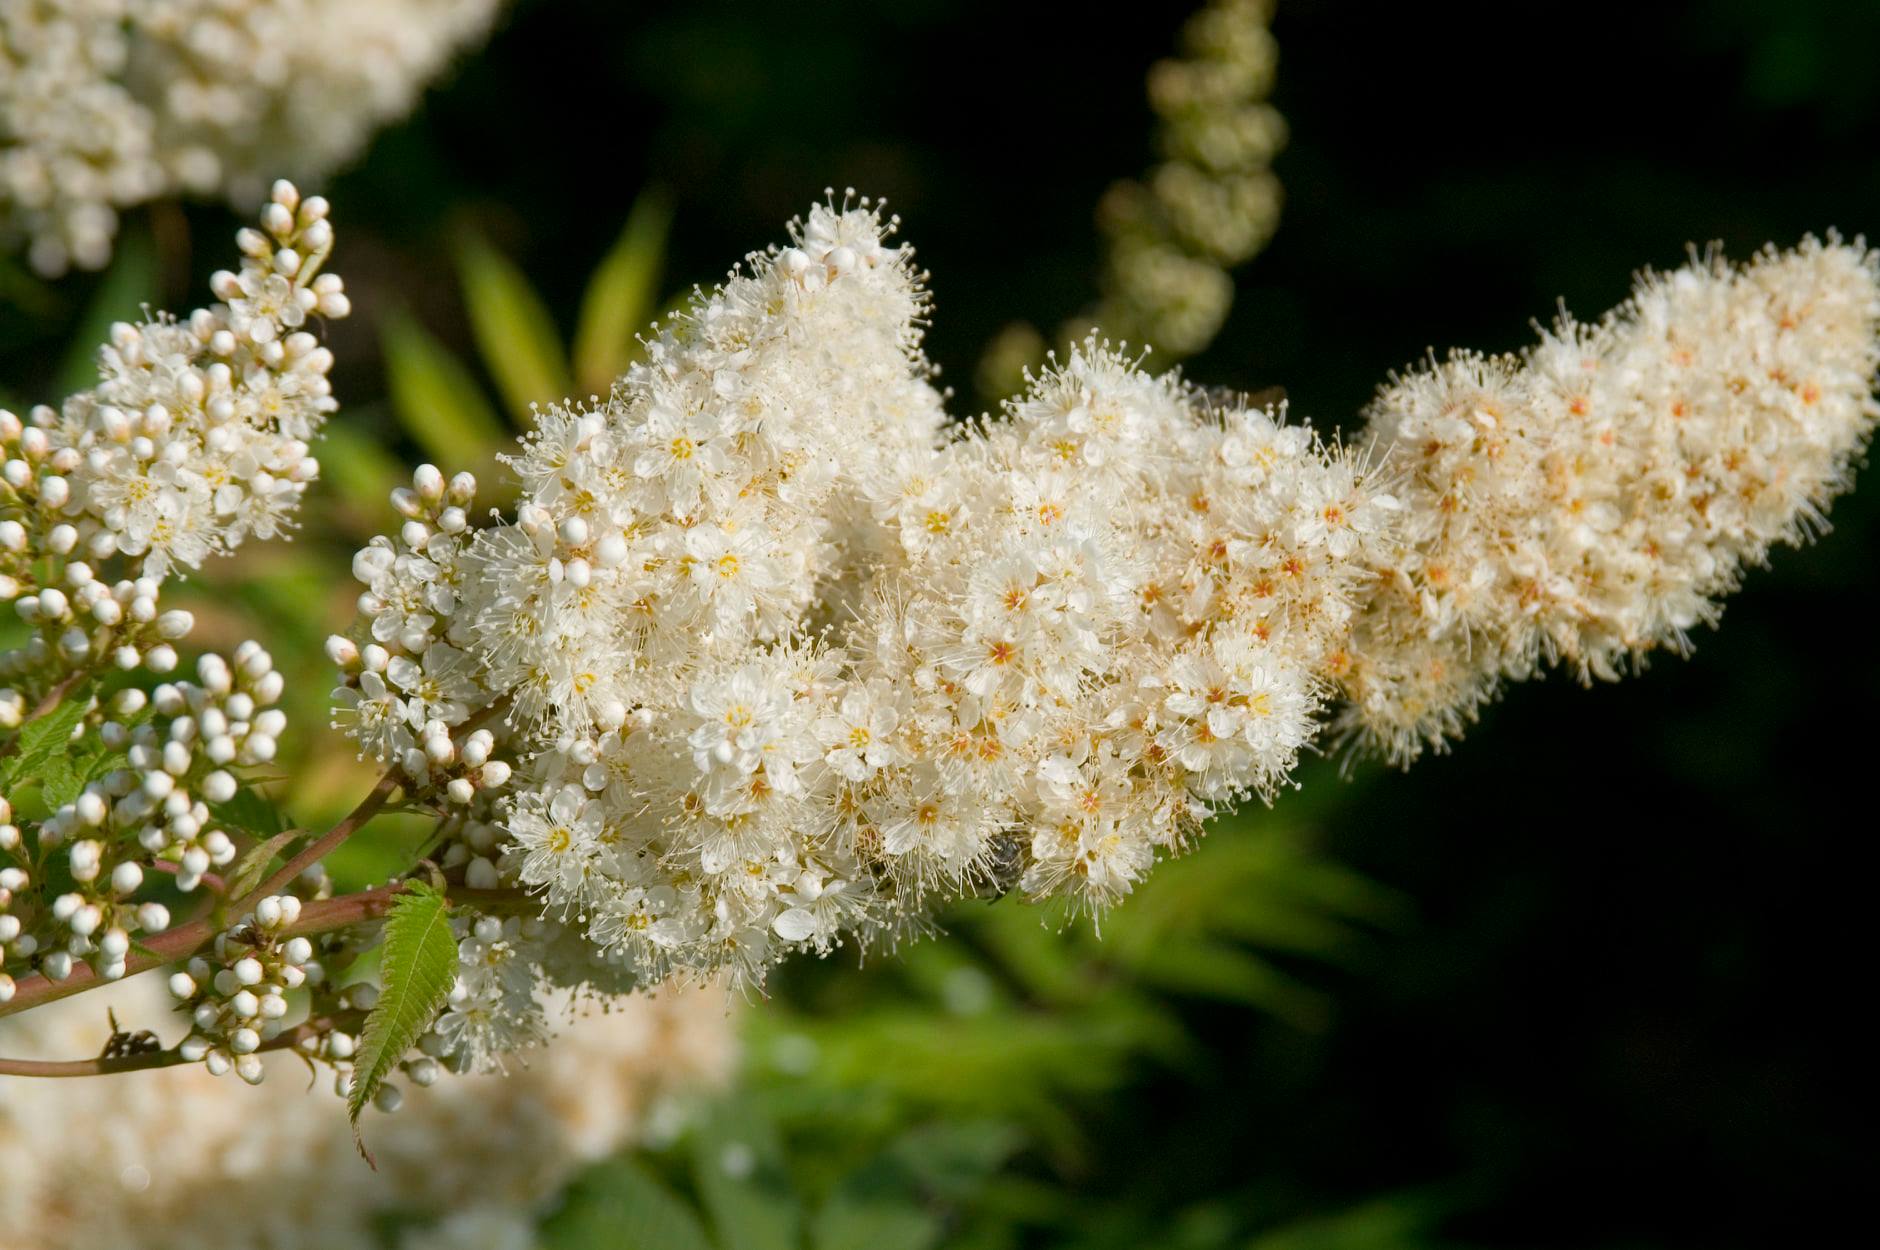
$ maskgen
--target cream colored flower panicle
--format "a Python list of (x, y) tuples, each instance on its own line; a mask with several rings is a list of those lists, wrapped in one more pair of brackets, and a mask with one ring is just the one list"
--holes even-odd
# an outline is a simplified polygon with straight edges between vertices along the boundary
[[(596, 968), (555, 972), (562, 957), (520, 939), (518, 961), (564, 979), (603, 976), (620, 985), (728, 971), (749, 983), (792, 949), (822, 950), (919, 925), (938, 900), (997, 881), (1096, 908), (1126, 893), (1159, 853), (1179, 849), (1216, 806), (1281, 785), (1316, 726), (1327, 653), (1338, 646), (1394, 507), (1351, 458), (1265, 411), (1222, 404), (1092, 342), (1041, 376), (1007, 421), (948, 438), (918, 343), (927, 300), (905, 250), (887, 245), (883, 220), (866, 207), (814, 209), (788, 248), (763, 254), (658, 339), (605, 405), (546, 411), (514, 463), (524, 487), (515, 523), (467, 529), (468, 484), (425, 467), (398, 499), (408, 524), (360, 553), (362, 631), (332, 648), (347, 672), (339, 721), (368, 752), (430, 777), (478, 816), (443, 861), (477, 886), (519, 885), (540, 894), (556, 935), (585, 934)], [(505, 719), (460, 757), (450, 733), (478, 707), (500, 707)], [(492, 1036), (527, 1036), (524, 1017), (491, 1001)], [(500, 1060), (474, 1031), (454, 1054), (470, 1067)]]
[(358, 555), (363, 615), (354, 637), (334, 639), (341, 723), (367, 753), (394, 762), (465, 810), (438, 859), (473, 888), (519, 887), (539, 897), (545, 921), (459, 917), (463, 971), (453, 1004), (424, 1046), (461, 1068), (488, 1068), (538, 1033), (530, 977), (611, 993), (678, 975), (754, 984), (782, 956), (918, 932), (940, 901), (983, 889), (1013, 889), (1094, 912), (1126, 895), (1160, 857), (1185, 850), (1214, 810), (1283, 787), (1345, 693), (1348, 719), (1400, 756), (1458, 726), (1495, 680), (1559, 656), (1602, 676), (1653, 641), (1675, 641), (1774, 539), (1799, 537), (1841, 485), (1873, 414), (1876, 275), (1863, 250), (1813, 244), (1736, 273), (1714, 264), (1646, 283), (1634, 304), (1594, 330), (1564, 324), (1522, 360), (1462, 359), (1393, 384), (1360, 451), (1322, 440), (1278, 411), (1210, 394), (1090, 339), (1034, 376), (1002, 415), (947, 429), (918, 344), (927, 301), (910, 259), (865, 205), (815, 208), (787, 248), (764, 253), (660, 336), (606, 403), (547, 410), (513, 463), (524, 488), (515, 520), (470, 527), (471, 481), (424, 466), (394, 498), (406, 524)]
[(1712, 255), (1670, 274), (1646, 274), (1630, 301), (1591, 327), (1565, 317), (1521, 356), (1492, 358), (1462, 353), (1399, 377), (1381, 393), (1370, 414), (1369, 437), (1390, 452), (1409, 522), (1402, 557), (1384, 563), (1357, 630), (1346, 722), (1402, 761), (1455, 735), (1499, 685), (1559, 662), (1585, 677), (1613, 678), (1657, 647), (1685, 650), (1690, 629), (1718, 618), (1718, 602), (1776, 543), (1795, 543), (1823, 527), (1830, 498), (1846, 488), (1877, 417), (1872, 388), (1880, 353), (1876, 255), (1832, 238), (1787, 252), (1766, 251), (1739, 269)]
[[(0, 1077), (0, 1245), (14, 1250), (190, 1250), (226, 1247), (319, 1250), (392, 1244), (436, 1250), (481, 1250), (503, 1229), (528, 1247), (540, 1212), (579, 1168), (647, 1136), (665, 1105), (725, 1078), (733, 1058), (733, 1028), (720, 993), (701, 990), (644, 997), (584, 1016), (555, 1007), (556, 1042), (511, 1076), (445, 1081), (410, 1092), (399, 1115), (379, 1118), (372, 1129), (377, 1171), (364, 1166), (330, 1094), (304, 1091), (306, 1069), (289, 1054), (267, 1059), (279, 1078), (265, 1107), (244, 1084), (219, 1081), (195, 1066), (82, 1081)], [(110, 1033), (107, 1005), (125, 1020), (153, 1023), (166, 1043), (176, 1032), (163, 1024), (162, 983), (134, 979), (114, 988), (0, 1021), (0, 1046), (8, 1057), (61, 1059), (96, 1052)], [(406, 1230), (395, 1244), (379, 1240), (391, 1220)]]
[[(905, 893), (958, 893), (985, 875), (1008, 871), (1027, 892), (1097, 908), (1125, 894), (1159, 854), (1179, 850), (1213, 809), (1253, 794), (1271, 796), (1315, 731), (1323, 684), (1314, 675), (1341, 640), (1374, 545), (1385, 542), (1394, 501), (1374, 490), (1355, 461), (1270, 411), (1217, 403), (1175, 380), (1152, 378), (1110, 349), (1088, 342), (1038, 377), (1004, 422), (972, 433), (910, 482), (885, 519), (899, 533), (902, 559), (882, 568), (852, 641), (858, 685), (894, 709), (882, 769), (843, 769), (832, 798), (838, 844), (860, 846)], [(824, 762), (845, 764), (840, 745)]]
[(0, 0), (0, 233), (23, 237), (35, 267), (46, 274), (102, 266), (110, 256), (119, 210), (175, 193), (224, 196), (245, 207), (263, 198), (273, 177), (318, 181), (353, 157), (378, 127), (409, 112), (420, 92), (458, 52), (486, 36), (502, 0)]
[[(853, 866), (816, 861), (806, 805), (814, 713), (837, 683), (840, 665), (803, 631), (816, 619), (830, 619), (874, 559), (879, 536), (862, 489), (931, 456), (944, 414), (918, 346), (927, 299), (907, 251), (887, 241), (892, 225), (865, 203), (819, 207), (795, 228), (792, 245), (751, 256), (748, 267), (672, 323), (604, 403), (547, 409), (511, 465), (524, 485), (514, 523), (467, 529), (473, 481), (423, 468), (397, 502), (409, 519), (396, 539), (378, 539), (355, 560), (364, 619), (359, 638), (333, 645), (347, 672), (338, 720), (366, 751), (447, 786), (478, 814), (507, 786), (502, 837), (460, 841), (445, 857), (475, 884), (522, 884), (542, 892), (550, 914), (588, 934), (628, 975), (767, 964), (779, 888), (822, 876), (832, 900), (851, 885), (858, 915), (869, 910), (869, 883)], [(457, 752), (450, 731), (474, 710), (501, 703), (507, 722)], [(560, 957), (532, 951), (525, 957), (553, 976)], [(501, 1048), (474, 1043), (462, 1053), (481, 1063)]]

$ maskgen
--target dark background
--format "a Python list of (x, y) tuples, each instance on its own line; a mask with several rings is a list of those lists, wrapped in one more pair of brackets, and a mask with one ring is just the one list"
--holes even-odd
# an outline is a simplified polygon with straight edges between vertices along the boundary
[[(1276, 1222), (1411, 1192), (1434, 1209), (1427, 1245), (1714, 1247), (1822, 1243), (1866, 1224), (1872, 1109), (1867, 1087), (1872, 898), (1866, 810), (1880, 677), (1873, 545), (1880, 493), (1873, 481), (1835, 507), (1831, 535), (1755, 574), (1688, 663), (1666, 655), (1638, 678), (1584, 692), (1563, 677), (1515, 689), (1455, 751), (1400, 776), (1368, 764), (1349, 783), (1311, 767), (1316, 849), (1401, 895), (1409, 916), (1336, 968), (1301, 968), (1331, 1006), (1311, 1027), (1195, 995), (1162, 999), (1197, 1043), (1187, 1062), (1134, 1061), (1101, 1091), (1065, 1102), (1084, 1148), (1017, 1153), (1010, 1170), (1106, 1215), (1117, 1244), (1195, 1244), (1197, 1211), (1246, 1238)], [(1090, 300), (1098, 250), (1090, 210), (1104, 186), (1150, 159), (1142, 72), (1170, 46), (1187, 4), (1143, 4), (1112, 13), (1020, 3), (625, 4), (524, 0), (489, 46), (330, 189), (358, 317), (336, 328), (340, 394), (360, 421), (384, 392), (370, 313), (401, 300), (450, 342), (468, 342), (445, 248), (452, 223), (472, 219), (524, 266), (568, 329), (584, 283), (643, 186), (663, 183), (677, 204), (668, 274), (708, 284), (832, 184), (888, 197), (934, 280), (931, 351), (969, 413), (978, 351), (1009, 320), (1052, 326)], [(1188, 370), (1210, 384), (1285, 387), (1297, 416), (1348, 424), (1384, 375), (1433, 347), (1516, 348), (1560, 300), (1589, 318), (1623, 298), (1634, 267), (1680, 263), (1687, 243), (1720, 239), (1734, 256), (1814, 230), (1880, 231), (1880, 4), (1807, 0), (1548, 6), (1281, 2), (1279, 104), (1293, 136), (1277, 165), (1288, 199), (1279, 235), (1239, 276), (1240, 298), (1220, 340)], [(0, 320), (8, 389), (32, 395), (89, 287), (79, 278), (53, 289), (51, 312)], [(809, 1010), (875, 975), (832, 966), (791, 971), (776, 1002)], [(195, 240), (221, 239), (225, 213), (189, 209)]]

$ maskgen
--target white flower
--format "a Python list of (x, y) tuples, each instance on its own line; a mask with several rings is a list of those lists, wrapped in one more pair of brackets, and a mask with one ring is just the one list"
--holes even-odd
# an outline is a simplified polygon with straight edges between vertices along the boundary
[(597, 804), (573, 787), (563, 787), (548, 795), (523, 795), (510, 814), (508, 828), (519, 863), (519, 877), (526, 885), (544, 887), (550, 904), (566, 909), (583, 897), (586, 874), (601, 845), (604, 818)]
[(813, 728), (818, 741), (826, 748), (823, 758), (828, 765), (850, 781), (861, 782), (903, 757), (892, 739), (901, 717), (898, 701), (889, 685), (879, 681), (848, 689), (834, 708), (817, 719)]

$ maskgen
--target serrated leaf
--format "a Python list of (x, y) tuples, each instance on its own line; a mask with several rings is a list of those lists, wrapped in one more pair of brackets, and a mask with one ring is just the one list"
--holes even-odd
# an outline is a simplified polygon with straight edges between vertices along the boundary
[(797, 1250), (802, 1218), (774, 1126), (747, 1103), (717, 1105), (702, 1120), (691, 1139), (694, 1182), (722, 1250)]
[(567, 356), (550, 313), (523, 273), (508, 259), (476, 235), (469, 235), (458, 247), (457, 258), (466, 307), (482, 358), (514, 417), (527, 423), (532, 403), (546, 403), (566, 398), (571, 389)]
[(90, 775), (88, 767), (92, 757), (78, 758), (71, 754), (54, 753), (41, 768), (38, 777), (42, 799), (49, 810), (55, 810), (74, 801), (82, 791)]
[(369, 1163), (373, 1161), (359, 1130), (359, 1116), (390, 1074), (436, 1017), (456, 981), (457, 945), (449, 924), (447, 900), (434, 885), (412, 880), (394, 900), (385, 923), (381, 962), (381, 992), (365, 1023), (354, 1062), (348, 1105), (356, 1145)]
[(542, 1250), (714, 1250), (693, 1210), (629, 1160), (617, 1157), (587, 1172), (569, 1188), (561, 1208), (544, 1222), (538, 1234)]
[(462, 465), (482, 466), (511, 440), (507, 429), (469, 372), (427, 331), (408, 315), (394, 312), (386, 317), (381, 336), (393, 409), (403, 429), (446, 472)]
[(647, 325), (657, 294), (672, 215), (670, 198), (657, 188), (644, 191), (636, 200), (621, 235), (591, 279), (583, 301), (574, 347), (575, 373), (584, 391), (605, 395), (637, 352), (636, 334)]
[(275, 834), (251, 849), (239, 860), (234, 871), (228, 879), (225, 897), (230, 902), (243, 899), (261, 884), (273, 860), (286, 846), (300, 835), (301, 831), (289, 829)]
[(142, 230), (127, 230), (115, 242), (112, 264), (87, 305), (53, 380), (59, 398), (96, 386), (99, 380), (97, 357), (100, 345), (108, 341), (113, 323), (139, 320), (144, 306), (158, 304), (160, 275), (155, 245)]
[(288, 830), (291, 823), (274, 802), (252, 784), (244, 785), (227, 801), (210, 805), (212, 813), (218, 821), (252, 835), (267, 839)]
[(89, 687), (82, 685), (69, 693), (57, 707), (21, 727), (17, 736), (17, 749), (0, 766), (7, 785), (11, 785), (16, 778), (30, 780), (41, 776), (49, 760), (67, 751), (74, 731), (89, 710)]

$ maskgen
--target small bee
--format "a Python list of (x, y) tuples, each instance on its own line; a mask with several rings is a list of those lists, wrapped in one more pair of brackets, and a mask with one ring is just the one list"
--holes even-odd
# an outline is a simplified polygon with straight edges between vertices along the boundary
[(116, 1059), (157, 1052), (163, 1049), (160, 1041), (155, 1033), (149, 1030), (141, 1030), (133, 1033), (120, 1029), (114, 1010), (107, 1008), (107, 1015), (111, 1033), (99, 1057), (105, 1059)]
[(983, 870), (984, 883), (974, 892), (980, 896), (993, 899), (1002, 898), (1016, 887), (1025, 869), (1025, 848), (1020, 838), (1012, 834), (1000, 834), (990, 838)]

